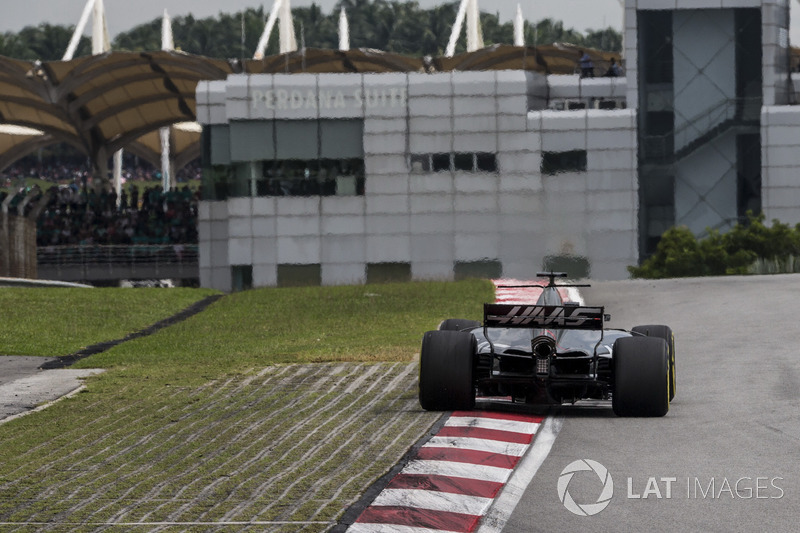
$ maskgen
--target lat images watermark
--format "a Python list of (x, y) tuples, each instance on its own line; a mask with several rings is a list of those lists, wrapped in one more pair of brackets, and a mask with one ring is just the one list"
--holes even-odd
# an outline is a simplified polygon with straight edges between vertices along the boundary
[[(627, 478), (626, 492), (625, 496), (627, 500), (684, 498), (691, 500), (705, 499), (714, 500), (727, 498), (747, 500), (754, 499), (781, 499), (786, 495), (782, 485), (783, 477), (777, 476), (706, 477), (690, 476), (682, 479), (675, 476), (649, 476), (645, 479)], [(611, 474), (605, 466), (598, 462), (590, 459), (581, 459), (572, 462), (563, 469), (557, 482), (557, 492), (560, 500), (567, 510), (579, 516), (590, 516), (600, 513), (610, 504), (614, 494), (614, 484)], [(569, 485), (577, 472), (594, 472), (599, 480), (597, 489), (599, 494), (595, 502), (577, 503), (569, 491)]]
[[(569, 511), (580, 516), (591, 516), (600, 512), (606, 508), (610, 502), (613, 495), (614, 486), (612, 478), (605, 466), (597, 462), (590, 459), (581, 459), (573, 462), (566, 466), (562, 471), (559, 477), (557, 488), (560, 500)], [(568, 491), (568, 487), (575, 473), (582, 471), (593, 471), (598, 477), (602, 485), (602, 489), (595, 503), (583, 504), (576, 503)]]

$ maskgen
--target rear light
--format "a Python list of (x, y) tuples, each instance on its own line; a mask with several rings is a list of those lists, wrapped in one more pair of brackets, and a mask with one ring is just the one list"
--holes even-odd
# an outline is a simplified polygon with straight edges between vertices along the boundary
[(536, 358), (536, 373), (539, 375), (549, 375), (549, 358), (545, 357), (546, 358)]

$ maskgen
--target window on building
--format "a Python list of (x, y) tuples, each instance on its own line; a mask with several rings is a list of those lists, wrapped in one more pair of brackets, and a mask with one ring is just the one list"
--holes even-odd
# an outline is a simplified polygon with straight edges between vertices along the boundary
[(587, 154), (586, 150), (571, 150), (573, 151), (555, 152), (542, 152), (541, 173), (545, 175), (554, 175), (569, 172), (585, 172), (587, 169)]
[(282, 287), (307, 286), (317, 286), (321, 285), (321, 264), (279, 264), (277, 267), (277, 286)]
[(455, 153), (453, 158), (454, 166), (455, 171), (474, 171), (474, 153)]
[(458, 280), (474, 278), (497, 279), (502, 277), (502, 264), (499, 260), (491, 259), (474, 261), (457, 261), (454, 265), (454, 278)]
[(410, 263), (400, 262), (388, 262), (384, 263), (368, 263), (366, 269), (366, 279), (367, 283), (407, 282), (411, 280), (411, 267)]
[(573, 279), (588, 278), (591, 272), (591, 265), (589, 261), (586, 257), (575, 255), (549, 255), (544, 258), (543, 263), (543, 270), (550, 272), (563, 272), (567, 273), (569, 278)]
[(497, 166), (496, 155), (493, 153), (476, 153), (476, 170), (479, 172), (497, 172)]
[(426, 173), (431, 171), (431, 154), (411, 154), (409, 160), (410, 168), (412, 173)]
[(415, 154), (409, 155), (409, 165), (411, 173), (444, 172), (450, 171), (471, 172), (497, 172), (497, 161), (496, 154), (487, 152), (459, 152), (457, 153)]
[(204, 200), (220, 200), (229, 197), (270, 196), (364, 195), (363, 120), (347, 119), (335, 120), (318, 120), (232, 121), (229, 125), (205, 127), (203, 132)]
[(432, 168), (433, 172), (451, 171), (451, 154), (447, 153), (437, 153), (432, 155)]
[(231, 265), (232, 290), (235, 292), (252, 289), (253, 285), (253, 269), (252, 265)]

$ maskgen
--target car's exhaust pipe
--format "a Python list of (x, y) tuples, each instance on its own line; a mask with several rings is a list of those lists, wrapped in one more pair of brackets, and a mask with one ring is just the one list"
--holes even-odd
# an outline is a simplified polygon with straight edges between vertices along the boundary
[(532, 351), (535, 357), (540, 358), (548, 358), (556, 353), (556, 346), (555, 339), (547, 335), (539, 335), (532, 340), (531, 343)]

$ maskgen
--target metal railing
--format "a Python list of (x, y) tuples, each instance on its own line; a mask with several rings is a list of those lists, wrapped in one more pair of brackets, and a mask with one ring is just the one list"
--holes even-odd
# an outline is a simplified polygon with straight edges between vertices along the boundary
[(182, 279), (198, 277), (198, 244), (169, 244), (163, 245), (137, 244), (135, 245), (77, 245), (41, 246), (37, 248), (37, 265), (40, 278), (67, 281), (78, 281), (171, 278)]
[(661, 159), (680, 156), (683, 151), (690, 152), (694, 142), (701, 140), (707, 135), (716, 130), (720, 133), (733, 125), (742, 124), (759, 120), (762, 101), (761, 97), (748, 97), (744, 98), (730, 98), (719, 101), (702, 112), (687, 120), (679, 127), (663, 135), (649, 135), (644, 137), (642, 144), (643, 156), (649, 159)]
[(37, 261), (39, 266), (58, 265), (136, 265), (198, 263), (198, 246), (194, 244), (178, 244), (158, 245), (143, 244), (139, 245), (75, 245), (43, 246), (37, 247)]

